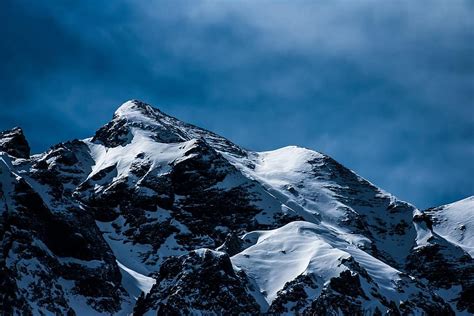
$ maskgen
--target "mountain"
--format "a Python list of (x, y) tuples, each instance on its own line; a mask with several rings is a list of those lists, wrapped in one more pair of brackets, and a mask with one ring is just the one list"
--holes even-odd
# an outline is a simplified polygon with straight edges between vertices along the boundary
[(437, 207), (426, 210), (425, 213), (429, 216), (433, 231), (455, 245), (457, 245), (472, 256), (474, 256), (474, 211), (474, 195), (465, 199), (450, 204)]
[(134, 100), (119, 106), (110, 122), (98, 129), (92, 138), (61, 143), (40, 154), (30, 155), (30, 148), (20, 128), (0, 133), (0, 311), (6, 315), (87, 315), (248, 314), (271, 313), (275, 315), (307, 314), (312, 315), (468, 315), (474, 313), (474, 268), (473, 253), (474, 197), (452, 204), (422, 211), (378, 188), (324, 154), (293, 146), (266, 152), (249, 151), (214, 133), (180, 121), (142, 102)]

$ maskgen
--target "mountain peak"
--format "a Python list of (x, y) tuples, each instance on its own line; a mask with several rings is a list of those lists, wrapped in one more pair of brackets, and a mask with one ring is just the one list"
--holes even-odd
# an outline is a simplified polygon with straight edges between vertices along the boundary
[(109, 147), (123, 146), (131, 142), (135, 135), (139, 134), (161, 143), (176, 143), (186, 141), (193, 139), (202, 139), (211, 144), (215, 149), (238, 155), (247, 155), (244, 150), (223, 137), (204, 129), (182, 121), (172, 116), (166, 114), (154, 107), (144, 102), (137, 100), (129, 100), (121, 105), (115, 112), (112, 120), (97, 131), (92, 141), (97, 141)]
[(0, 151), (6, 152), (12, 156), (19, 158), (29, 158), (30, 154), (30, 148), (28, 143), (24, 135), (23, 130), (19, 127), (15, 127), (11, 129), (1, 132), (0, 133)]
[(124, 102), (120, 107), (118, 107), (114, 114), (114, 118), (124, 118), (129, 121), (138, 120), (143, 120), (144, 118), (155, 119), (155, 120), (159, 117), (167, 116), (166, 114), (146, 103), (135, 99)]
[(98, 141), (109, 147), (123, 146), (129, 143), (133, 138), (137, 132), (142, 134), (144, 133), (156, 141), (166, 143), (172, 143), (187, 140), (176, 127), (184, 123), (163, 113), (159, 110), (144, 102), (137, 100), (129, 100), (121, 105), (115, 112), (112, 120), (97, 131), (92, 141)]

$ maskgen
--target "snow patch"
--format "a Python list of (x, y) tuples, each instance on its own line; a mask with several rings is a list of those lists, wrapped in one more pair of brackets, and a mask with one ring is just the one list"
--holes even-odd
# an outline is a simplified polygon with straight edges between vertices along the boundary
[(148, 294), (153, 286), (157, 282), (154, 278), (146, 276), (135, 271), (127, 267), (121, 263), (117, 259), (116, 261), (121, 271), (122, 279), (122, 285), (127, 292), (136, 300), (142, 292)]

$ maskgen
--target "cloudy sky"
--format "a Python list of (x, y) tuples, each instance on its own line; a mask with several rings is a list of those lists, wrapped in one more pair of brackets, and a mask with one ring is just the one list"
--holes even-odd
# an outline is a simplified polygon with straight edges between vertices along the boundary
[(262, 151), (293, 144), (310, 148), (330, 155), (372, 182), (421, 208), (450, 202), (474, 194), (474, 18), (474, 1), (151, 1), (129, 0), (107, 1), (51, 1), (1, 0), (0, 5), (1, 34), (0, 51), (0, 129), (22, 126), (34, 151), (39, 152), (58, 142), (92, 135), (97, 128), (108, 121), (116, 107), (128, 99), (141, 99), (178, 118), (212, 130), (249, 149)]

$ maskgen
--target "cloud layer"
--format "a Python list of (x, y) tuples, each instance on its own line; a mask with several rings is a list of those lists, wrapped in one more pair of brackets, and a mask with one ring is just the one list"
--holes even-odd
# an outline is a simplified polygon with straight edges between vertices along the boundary
[(474, 7), (471, 1), (292, 1), (139, 1), (123, 0), (99, 3), (88, 0), (79, 2), (7, 0), (0, 3), (2, 69), (0, 73), (0, 128), (5, 129), (17, 125), (23, 126), (34, 149), (39, 151), (54, 143), (75, 137), (89, 137), (98, 126), (107, 121), (116, 107), (124, 101), (133, 98), (143, 99), (180, 118), (213, 130), (250, 149), (266, 150), (290, 144), (296, 144), (327, 153), (373, 182), (422, 208), (459, 199), (474, 193), (474, 21)]

